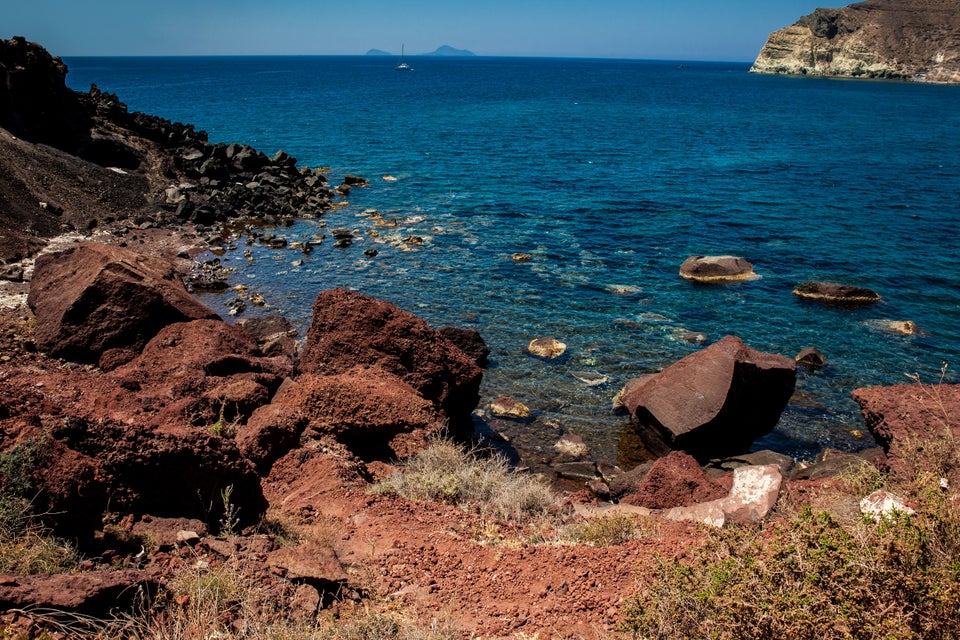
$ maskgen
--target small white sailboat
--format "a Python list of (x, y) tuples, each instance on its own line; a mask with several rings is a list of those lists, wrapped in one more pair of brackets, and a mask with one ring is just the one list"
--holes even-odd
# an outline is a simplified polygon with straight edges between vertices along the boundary
[(395, 68), (396, 70), (401, 71), (411, 71), (414, 69), (404, 61), (404, 45), (402, 45), (401, 50), (400, 62)]

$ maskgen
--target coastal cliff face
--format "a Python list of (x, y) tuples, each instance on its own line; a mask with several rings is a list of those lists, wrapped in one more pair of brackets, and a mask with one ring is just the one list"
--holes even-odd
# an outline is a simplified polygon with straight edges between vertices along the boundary
[(751, 68), (754, 73), (866, 78), (910, 79), (917, 81), (944, 83), (960, 83), (960, 3), (955, 0), (869, 0), (838, 9), (818, 9), (790, 26), (772, 33)]

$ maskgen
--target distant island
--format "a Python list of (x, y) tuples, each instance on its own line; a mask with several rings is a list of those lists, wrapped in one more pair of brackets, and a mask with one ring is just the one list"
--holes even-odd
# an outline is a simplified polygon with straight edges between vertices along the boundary
[[(412, 55), (427, 56), (452, 57), (474, 57), (477, 55), (473, 52), (465, 49), (458, 49), (448, 45), (442, 45), (432, 52), (421, 54), (414, 54)], [(389, 56), (398, 55), (383, 50), (374, 48), (369, 50), (365, 55), (370, 56)]]
[(924, 82), (960, 83), (960, 4), (955, 0), (868, 0), (837, 9), (817, 9), (790, 26), (771, 33), (750, 71), (757, 73), (838, 77), (905, 79)]

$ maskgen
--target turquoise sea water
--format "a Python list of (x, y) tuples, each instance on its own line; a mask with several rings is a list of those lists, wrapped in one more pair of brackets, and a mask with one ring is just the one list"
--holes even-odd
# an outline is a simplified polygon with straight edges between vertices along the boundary
[[(547, 59), (411, 59), (413, 73), (396, 73), (393, 59), (358, 57), (269, 57), (261, 58), (69, 58), (68, 85), (83, 91), (93, 82), (137, 110), (197, 125), (215, 142), (243, 141), (269, 154), (284, 148), (304, 165), (328, 167), (333, 185), (346, 173), (364, 175), (372, 185), (349, 195), (349, 204), (324, 217), (325, 225), (358, 230), (353, 246), (338, 250), (329, 238), (310, 255), (253, 246), (253, 266), (242, 255), (243, 239), (223, 259), (237, 268), (233, 283), (249, 285), (305, 331), (317, 291), (343, 285), (393, 302), (434, 324), (478, 328), (494, 351), (483, 389), (484, 402), (505, 393), (533, 409), (532, 421), (492, 423), (530, 459), (546, 457), (560, 432), (580, 434), (598, 458), (628, 458), (628, 420), (611, 409), (611, 398), (628, 378), (655, 371), (701, 347), (680, 339), (684, 331), (704, 332), (712, 341), (733, 333), (757, 349), (790, 355), (816, 345), (830, 361), (820, 372), (799, 371), (797, 391), (774, 434), (756, 444), (805, 458), (827, 445), (851, 451), (871, 445), (849, 391), (860, 386), (904, 382), (907, 373), (935, 383), (944, 362), (960, 370), (960, 87), (756, 76), (743, 64)], [(750, 260), (762, 279), (733, 285), (696, 286), (677, 276), (681, 261), (694, 254), (735, 254)], [(875, 288), (884, 301), (865, 309), (837, 309), (801, 302), (790, 293), (795, 285), (810, 280), (840, 282)], [(548, 363), (526, 354), (526, 344), (536, 336), (554, 336), (569, 345), (566, 356)], [(881, 320), (913, 320), (926, 335), (903, 336), (883, 330)], [(305, 220), (281, 232), (293, 241), (324, 231), (317, 221)], [(593, 371), (610, 377), (607, 385), (587, 387), (572, 372)], [(367, 209), (375, 209), (397, 227), (375, 227)], [(223, 313), (230, 296), (207, 296), (204, 301)], [(531, 262), (517, 264), (513, 252), (531, 253)], [(401, 241), (411, 235), (425, 239), (418, 247)]]

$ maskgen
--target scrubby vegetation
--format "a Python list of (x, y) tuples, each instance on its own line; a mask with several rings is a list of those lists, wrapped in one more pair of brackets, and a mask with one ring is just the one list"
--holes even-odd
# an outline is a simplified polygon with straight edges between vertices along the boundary
[(33, 512), (31, 501), (32, 487), (29, 478), (31, 470), (39, 463), (42, 447), (42, 439), (36, 439), (16, 445), (0, 455), (0, 573), (25, 575), (39, 573), (51, 573), (69, 571), (77, 565), (77, 555), (74, 549), (65, 542), (52, 536)]
[(947, 479), (960, 468), (960, 451), (954, 438), (955, 420), (944, 412), (938, 385), (921, 385), (920, 391), (935, 411), (931, 432), (942, 436), (924, 438), (924, 446), (903, 447), (912, 454), (910, 473), (893, 478), (865, 464), (841, 476), (840, 489), (849, 499), (858, 499), (881, 487), (909, 499), (916, 512), (912, 514), (895, 511), (876, 520), (869, 516), (845, 523), (823, 511), (817, 512), (806, 506), (787, 514), (782, 504), (780, 516), (763, 525), (730, 527), (709, 533), (704, 543), (682, 558), (656, 558), (640, 569), (642, 587), (621, 611), (621, 629), (636, 638), (659, 639), (688, 637), (726, 639), (776, 638), (817, 639), (944, 639), (960, 637), (960, 495)]
[(543, 513), (556, 500), (547, 482), (539, 476), (512, 472), (505, 458), (497, 455), (482, 457), (448, 440), (436, 440), (408, 461), (402, 469), (374, 488), (375, 492), (398, 495), (411, 500), (427, 500), (474, 506), (484, 512), (507, 518)]

